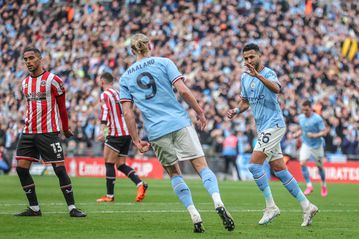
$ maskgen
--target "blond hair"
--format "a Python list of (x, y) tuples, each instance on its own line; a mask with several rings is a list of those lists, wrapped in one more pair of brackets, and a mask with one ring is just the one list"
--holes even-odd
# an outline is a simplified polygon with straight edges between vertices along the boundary
[(138, 55), (142, 55), (146, 54), (149, 50), (148, 44), (149, 42), (149, 38), (145, 35), (141, 33), (137, 33), (131, 37), (131, 48), (137, 56)]

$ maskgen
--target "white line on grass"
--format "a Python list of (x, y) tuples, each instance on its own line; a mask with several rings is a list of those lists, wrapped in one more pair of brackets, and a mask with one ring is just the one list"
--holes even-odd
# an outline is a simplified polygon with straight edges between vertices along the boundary
[[(144, 205), (168, 205), (171, 203), (165, 202), (149, 202), (143, 203), (133, 202), (121, 203), (117, 202), (105, 203), (93, 202), (90, 202), (86, 203), (80, 203), (78, 204), (82, 206), (87, 205), (110, 205), (125, 206)], [(4, 207), (21, 206), (26, 206), (29, 204), (23, 203), (0, 203), (0, 207)], [(65, 203), (40, 203), (40, 206), (63, 206), (68, 205)], [(214, 203), (196, 203), (202, 205), (207, 205), (211, 204), (212, 205)]]
[[(97, 211), (86, 211), (86, 213), (91, 214), (108, 214), (127, 213), (187, 213), (187, 210), (105, 210), (99, 210)], [(329, 209), (327, 210), (321, 210), (318, 212), (325, 213), (342, 213), (355, 212), (359, 212), (359, 210), (355, 209), (349, 210), (339, 210), (341, 209), (333, 210)], [(254, 213), (261, 212), (264, 210), (250, 209), (232, 209), (229, 211), (233, 212), (246, 213)], [(44, 214), (62, 214), (66, 213), (65, 209), (64, 211), (54, 211), (44, 212)], [(290, 210), (292, 209), (287, 210), (283, 209), (285, 210), (281, 210), (281, 212), (296, 213), (302, 212), (302, 210)], [(198, 210), (202, 213), (210, 213), (214, 212), (214, 210)], [(12, 215), (15, 213), (9, 212), (0, 212), (0, 215)]]

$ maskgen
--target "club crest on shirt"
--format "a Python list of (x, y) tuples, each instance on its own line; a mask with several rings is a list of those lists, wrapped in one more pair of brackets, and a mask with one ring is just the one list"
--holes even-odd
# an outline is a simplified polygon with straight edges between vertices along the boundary
[(253, 90), (255, 87), (255, 83), (253, 82), (251, 82), (250, 86)]
[(41, 81), (40, 86), (45, 86), (46, 84), (46, 80), (42, 80), (44, 81)]

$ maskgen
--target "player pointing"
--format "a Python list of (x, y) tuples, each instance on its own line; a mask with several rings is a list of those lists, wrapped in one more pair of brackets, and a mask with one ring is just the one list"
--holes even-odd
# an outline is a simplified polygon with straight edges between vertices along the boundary
[(241, 77), (241, 98), (238, 108), (232, 109), (227, 112), (227, 117), (231, 120), (234, 116), (246, 111), (250, 106), (254, 116), (258, 137), (250, 162), (249, 169), (257, 185), (262, 192), (265, 198), (266, 206), (263, 216), (258, 223), (262, 225), (270, 222), (281, 213), (276, 205), (272, 196), (267, 177), (262, 166), (265, 160), (268, 160), (270, 166), (276, 175), (287, 189), (298, 201), (302, 207), (304, 214), (303, 227), (311, 224), (313, 216), (318, 212), (318, 208), (307, 199), (300, 189), (296, 181), (286, 167), (283, 158), (280, 142), (286, 131), (286, 127), (276, 94), (280, 92), (281, 86), (274, 71), (262, 65), (260, 58), (260, 52), (259, 47), (255, 44), (249, 44), (244, 46), (243, 51), (243, 57), (245, 61), (245, 66), (249, 69)]

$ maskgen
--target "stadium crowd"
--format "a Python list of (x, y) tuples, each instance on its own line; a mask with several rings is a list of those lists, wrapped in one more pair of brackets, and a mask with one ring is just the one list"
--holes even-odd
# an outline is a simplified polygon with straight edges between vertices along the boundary
[[(282, 92), (279, 96), (289, 132), (294, 131), (302, 100), (307, 99), (313, 101), (315, 109), (325, 120), (331, 132), (326, 136), (326, 152), (359, 155), (359, 53), (352, 60), (341, 54), (343, 42), (349, 37), (359, 39), (359, 2), (354, 0), (342, 1), (314, 1), (310, 10), (303, 0), (244, 0), (152, 1), (131, 0), (121, 1), (30, 1), (0, 0), (0, 151), (10, 152), (15, 148), (17, 136), (23, 126), (24, 104), (19, 85), (27, 74), (22, 58), (22, 52), (26, 46), (32, 45), (43, 51), (43, 59), (46, 69), (59, 75), (65, 83), (67, 91), (67, 106), (70, 116), (70, 123), (75, 135), (67, 144), (67, 153), (71, 155), (90, 155), (101, 154), (101, 145), (95, 141), (99, 126), (99, 98), (101, 90), (97, 83), (99, 74), (105, 71), (111, 72), (117, 79), (134, 60), (129, 48), (129, 38), (133, 33), (142, 32), (151, 37), (155, 55), (171, 58), (186, 76), (186, 84), (190, 86), (206, 113), (208, 120), (207, 130), (200, 132), (201, 142), (214, 152), (221, 153), (223, 140), (231, 134), (238, 135), (240, 153), (250, 152), (255, 138), (255, 127), (253, 118), (248, 111), (232, 122), (225, 121), (225, 113), (229, 107), (235, 107), (240, 98), (240, 77), (244, 70), (240, 51), (246, 42), (258, 43), (262, 50), (265, 64), (276, 72), (282, 85)], [(295, 157), (298, 141), (288, 134), (283, 141), (284, 152)]]

